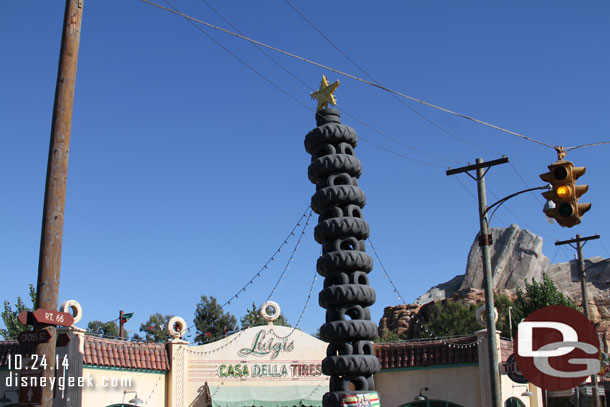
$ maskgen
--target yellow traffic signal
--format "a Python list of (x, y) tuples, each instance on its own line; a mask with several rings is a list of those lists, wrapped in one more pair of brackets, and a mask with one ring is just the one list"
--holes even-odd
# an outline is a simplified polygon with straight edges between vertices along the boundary
[(550, 172), (542, 174), (539, 177), (552, 185), (552, 190), (546, 192), (542, 194), (546, 199), (551, 201), (555, 204), (555, 208), (547, 208), (543, 210), (547, 216), (556, 220), (559, 225), (566, 227), (572, 227), (581, 222), (581, 216), (591, 208), (591, 203), (579, 203), (579, 198), (588, 191), (588, 185), (576, 185), (576, 180), (585, 173), (587, 167), (575, 167), (571, 161), (560, 160), (548, 166)]

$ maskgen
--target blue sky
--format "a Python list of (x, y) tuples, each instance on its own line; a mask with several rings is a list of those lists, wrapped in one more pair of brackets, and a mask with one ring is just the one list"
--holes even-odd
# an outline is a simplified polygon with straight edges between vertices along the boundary
[[(133, 332), (154, 312), (183, 316), (190, 323), (201, 295), (215, 296), (223, 304), (245, 285), (275, 252), (306, 209), (315, 188), (307, 179), (308, 156), (303, 147), (304, 136), (315, 124), (310, 92), (317, 88), (322, 75), (342, 82), (336, 94), (344, 123), (354, 127), (362, 138), (355, 152), (364, 165), (360, 185), (368, 196), (364, 216), (371, 226), (371, 239), (386, 269), (407, 303), (434, 285), (463, 273), (468, 250), (478, 229), (475, 183), (465, 175), (445, 177), (447, 167), (460, 167), (480, 157), (489, 161), (506, 154), (512, 163), (492, 168), (487, 177), (489, 203), (519, 190), (544, 184), (537, 178), (556, 157), (554, 150), (406, 100), (401, 101), (433, 122), (433, 126), (385, 91), (268, 50), (282, 68), (247, 42), (204, 27), (205, 31), (253, 69), (249, 68), (181, 18), (138, 1), (85, 0), (72, 129), (59, 300), (76, 299), (83, 305), (83, 321), (116, 319), (121, 309), (135, 314), (125, 327)], [(347, 55), (384, 86), (554, 145), (570, 146), (610, 140), (610, 45), (610, 4), (603, 2), (430, 2), (296, 1), (292, 3)], [(1, 52), (0, 133), (2, 140), (0, 220), (0, 298), (14, 302), (36, 280), (47, 155), (64, 5), (64, 1), (4, 2), (0, 7)], [(539, 193), (526, 194), (509, 201), (491, 220), (494, 228), (516, 224), (544, 237), (544, 253), (555, 262), (571, 260), (574, 251), (555, 247), (552, 242), (599, 232), (603, 239), (587, 244), (584, 255), (609, 257), (608, 181), (610, 145), (573, 150), (566, 158), (588, 170), (580, 180), (591, 188), (581, 201), (594, 204), (581, 225), (568, 230), (546, 222)], [(360, 77), (367, 77), (283, 1), (207, 1), (248, 37)], [(273, 299), (278, 302), (289, 321), (296, 324), (309, 292), (320, 248), (313, 238), (314, 216)], [(268, 297), (301, 233), (300, 227), (268, 268), (226, 310), (240, 317), (254, 300), (258, 305)], [(378, 264), (369, 277), (378, 294), (372, 317), (378, 322), (384, 307), (401, 303)], [(234, 30), (201, 0), (175, 0), (174, 5), (186, 14)], [(316, 297), (323, 283), (319, 277), (300, 327), (313, 333), (325, 319)]]

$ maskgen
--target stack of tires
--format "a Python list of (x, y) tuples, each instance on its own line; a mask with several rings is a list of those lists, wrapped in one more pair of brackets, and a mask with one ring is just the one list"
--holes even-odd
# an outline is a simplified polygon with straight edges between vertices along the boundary
[(316, 113), (317, 127), (305, 136), (305, 150), (313, 156), (308, 171), (309, 180), (316, 185), (316, 191), (311, 200), (312, 209), (320, 215), (315, 231), (315, 240), (322, 245), (322, 254), (317, 263), (317, 272), (325, 277), (324, 288), (319, 295), (319, 305), (326, 309), (326, 322), (320, 329), (321, 338), (328, 342), (327, 356), (322, 363), (322, 372), (330, 377), (330, 392), (326, 393), (323, 400), (324, 407), (340, 407), (342, 397), (349, 394), (366, 394), (374, 391), (373, 374), (379, 371), (379, 362), (374, 353), (372, 339), (377, 335), (377, 326), (371, 319), (369, 306), (375, 302), (375, 291), (369, 284), (368, 274), (373, 268), (372, 257), (365, 252), (365, 240), (369, 235), (369, 225), (362, 217), (362, 209), (366, 202), (365, 193), (357, 186), (362, 170), (361, 164), (354, 154), (358, 136), (354, 129), (341, 123), (338, 109), (326, 108)]

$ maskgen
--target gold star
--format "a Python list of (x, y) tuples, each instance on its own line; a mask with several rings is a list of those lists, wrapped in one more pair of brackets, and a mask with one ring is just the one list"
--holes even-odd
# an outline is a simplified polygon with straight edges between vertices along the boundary
[(336, 100), (334, 96), (335, 91), (339, 85), (339, 81), (335, 81), (335, 82), (329, 85), (326, 77), (323, 74), (319, 90), (311, 93), (311, 98), (318, 101), (317, 110), (318, 112), (323, 108), (328, 106), (328, 104), (336, 105)]

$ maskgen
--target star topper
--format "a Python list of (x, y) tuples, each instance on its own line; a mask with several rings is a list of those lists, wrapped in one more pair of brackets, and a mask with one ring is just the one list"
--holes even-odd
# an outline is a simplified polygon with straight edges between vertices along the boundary
[(339, 85), (339, 81), (335, 81), (335, 82), (329, 85), (326, 77), (323, 74), (319, 90), (318, 90), (310, 94), (311, 98), (318, 101), (317, 110), (318, 112), (329, 104), (336, 105), (336, 99), (334, 96), (335, 91)]

